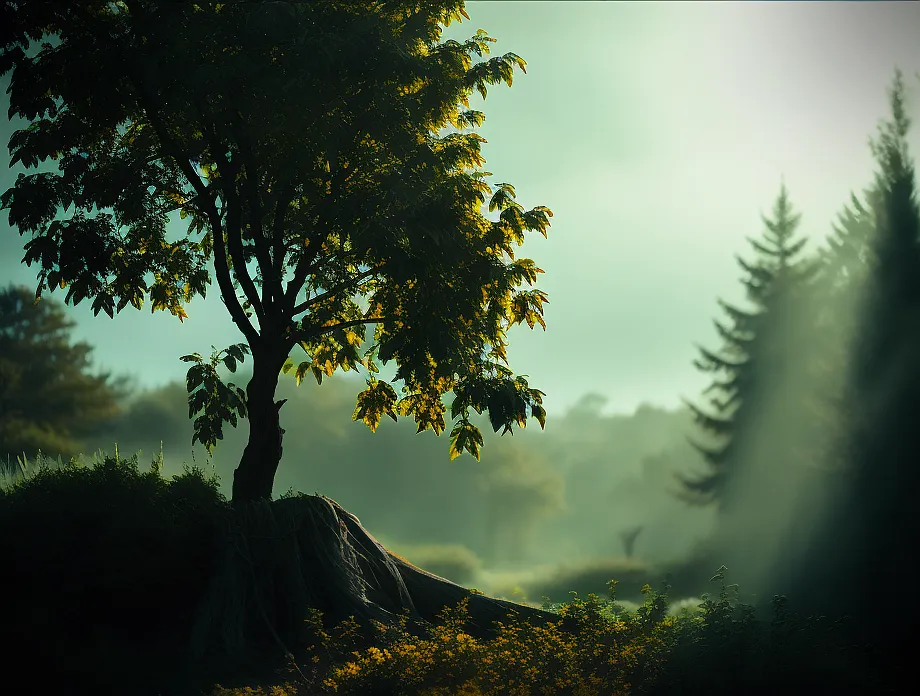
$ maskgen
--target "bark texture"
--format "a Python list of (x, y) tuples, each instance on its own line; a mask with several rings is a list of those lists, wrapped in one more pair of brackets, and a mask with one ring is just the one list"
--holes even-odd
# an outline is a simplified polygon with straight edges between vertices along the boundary
[[(271, 501), (262, 499), (229, 510), (221, 560), (198, 611), (191, 638), (192, 655), (196, 658), (216, 652), (231, 656), (273, 640), (295, 650), (308, 608), (320, 609), (327, 625), (354, 616), (370, 636), (370, 619), (394, 625), (402, 612), (409, 612), (409, 630), (420, 635), (444, 608), (456, 606), (463, 598), (468, 598), (470, 622), (465, 630), (474, 637), (487, 640), (494, 635), (494, 621), (506, 620), (513, 614), (543, 623), (560, 620), (555, 614), (474, 593), (450, 581), (427, 572), (389, 553), (361, 524), (359, 520), (328, 497), (303, 495)], [(562, 627), (571, 631), (575, 624), (565, 620)]]
[[(247, 386), (247, 412), (250, 429), (249, 439), (234, 475), (232, 490), (232, 502), (238, 506), (261, 499), (271, 499), (274, 480), (283, 452), (282, 443), (284, 432), (280, 425), (280, 409), (284, 401), (275, 403), (274, 398), (283, 359), (270, 359), (257, 350), (254, 354), (254, 373)], [(277, 349), (278, 354), (284, 351)]]

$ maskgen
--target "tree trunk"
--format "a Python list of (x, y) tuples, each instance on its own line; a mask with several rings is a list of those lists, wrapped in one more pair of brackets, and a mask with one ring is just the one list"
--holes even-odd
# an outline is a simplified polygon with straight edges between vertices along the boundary
[(234, 475), (232, 490), (232, 502), (235, 506), (260, 499), (271, 499), (274, 478), (282, 456), (282, 442), (284, 431), (280, 426), (280, 409), (284, 401), (275, 403), (274, 398), (282, 365), (286, 356), (279, 360), (270, 353), (262, 350), (253, 349), (253, 375), (247, 386), (247, 410), (250, 429), (249, 439)]
[[(303, 494), (273, 501), (259, 500), (229, 509), (227, 532), (217, 569), (199, 609), (191, 639), (191, 659), (198, 660), (206, 654), (240, 656), (258, 648), (274, 647), (289, 652), (302, 652), (303, 624), (309, 608), (320, 609), (327, 628), (353, 615), (363, 628), (365, 640), (373, 641), (371, 619), (394, 626), (405, 611), (409, 615), (408, 630), (420, 636), (446, 606), (452, 608), (467, 598), (469, 617), (466, 630), (474, 638), (489, 639), (494, 635), (494, 621), (506, 621), (512, 615), (542, 623), (561, 620), (556, 614), (479, 594), (423, 570), (388, 552), (361, 524), (356, 517), (325, 496)], [(574, 631), (575, 623), (570, 618), (562, 621), (563, 630)]]
[[(560, 619), (555, 614), (478, 594), (425, 571), (389, 553), (360, 523), (358, 519), (327, 497), (302, 495), (271, 501), (272, 485), (282, 454), (282, 431), (278, 414), (282, 403), (273, 401), (280, 371), (289, 351), (265, 349), (265, 344), (253, 347), (253, 376), (246, 388), (250, 438), (233, 478), (232, 503), (226, 511), (225, 534), (213, 575), (198, 610), (191, 636), (191, 659), (243, 655), (272, 647), (288, 652), (299, 647), (309, 609), (320, 609), (324, 620), (335, 624), (353, 616), (363, 628), (365, 641), (373, 641), (372, 620), (396, 626), (402, 613), (409, 613), (408, 629), (420, 636), (445, 607), (455, 607), (462, 599), (468, 599), (468, 634), (480, 639), (494, 635), (494, 622), (508, 619), (513, 614), (543, 623)], [(575, 628), (571, 618), (561, 624), (566, 631)]]

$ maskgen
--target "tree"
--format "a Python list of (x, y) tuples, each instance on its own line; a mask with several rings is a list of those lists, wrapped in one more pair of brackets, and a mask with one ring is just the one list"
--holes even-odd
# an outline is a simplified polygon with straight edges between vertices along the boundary
[[(721, 353), (699, 348), (701, 357), (693, 363), (699, 370), (717, 375), (708, 389), (710, 412), (687, 401), (697, 423), (713, 444), (694, 443), (710, 467), (710, 472), (695, 479), (680, 475), (686, 497), (695, 502), (718, 502), (722, 511), (728, 510), (735, 501), (726, 492), (729, 481), (738, 475), (744, 463), (756, 457), (760, 460), (777, 459), (776, 464), (788, 458), (792, 453), (765, 450), (764, 443), (772, 440), (774, 445), (791, 440), (788, 432), (778, 439), (767, 433), (766, 411), (779, 383), (793, 379), (798, 372), (803, 335), (797, 329), (803, 315), (807, 316), (807, 287), (816, 272), (816, 265), (799, 257), (807, 240), (795, 237), (801, 216), (794, 212), (784, 183), (774, 204), (772, 218), (761, 216), (766, 229), (761, 239), (749, 239), (756, 255), (754, 262), (736, 259), (745, 273), (743, 281), (752, 310), (745, 310), (720, 300), (719, 305), (728, 316), (729, 322), (715, 321), (715, 326), (725, 345)], [(790, 427), (802, 412), (788, 409), (788, 417), (779, 422), (771, 417), (773, 430)]]
[(904, 312), (910, 313), (920, 302), (920, 258), (915, 173), (906, 138), (912, 123), (906, 112), (906, 93), (901, 72), (897, 71), (889, 93), (891, 120), (880, 123), (878, 136), (870, 141), (870, 147), (879, 165), (874, 184), (875, 195), (870, 201), (874, 226), (865, 294), (862, 339), (855, 348), (854, 385), (857, 389), (879, 381), (881, 373), (889, 372), (893, 367), (890, 360), (896, 357), (891, 351), (905, 337)]
[(851, 200), (838, 215), (837, 223), (832, 226), (832, 232), (827, 239), (827, 246), (822, 255), (824, 266), (822, 276), (834, 291), (855, 290), (859, 283), (865, 280), (867, 269), (871, 264), (874, 234), (876, 226), (875, 211), (881, 203), (879, 188), (870, 187), (864, 190), (862, 199), (851, 193)]
[(0, 293), (0, 454), (5, 460), (24, 454), (32, 458), (39, 449), (44, 455), (69, 459), (84, 450), (82, 438), (95, 432), (119, 413), (121, 408), (119, 401), (129, 394), (127, 377), (111, 380), (109, 372), (94, 376), (87, 373), (92, 347), (84, 342), (71, 344), (67, 336), (74, 324), (55, 301), (34, 302), (32, 292), (26, 287), (11, 285)]
[(798, 591), (805, 601), (825, 612), (847, 613), (876, 625), (870, 631), (897, 639), (916, 621), (916, 609), (908, 604), (894, 617), (880, 611), (866, 589), (877, 584), (878, 568), (901, 569), (912, 552), (918, 531), (914, 501), (920, 477), (916, 464), (920, 446), (914, 414), (920, 391), (920, 227), (914, 166), (906, 140), (912, 122), (907, 114), (905, 84), (898, 70), (889, 91), (890, 117), (880, 123), (877, 135), (869, 143), (878, 165), (873, 185), (876, 194), (867, 201), (867, 218), (872, 224), (854, 334), (844, 368), (846, 409), (840, 414), (848, 435), (837, 450), (837, 457), (844, 462), (847, 486), (824, 526), (822, 538), (811, 553), (813, 563), (803, 566)]
[[(462, 0), (424, 4), (353, 2), (162, 3), (139, 0), (111, 3), (89, 0), (65, 4), (6, 2), (0, 70), (11, 71), (11, 112), (32, 122), (10, 139), (11, 162), (31, 167), (52, 158), (60, 171), (21, 175), (1, 199), (13, 227), (32, 234), (23, 262), (40, 264), (38, 291), (68, 288), (67, 303), (92, 299), (93, 311), (113, 315), (130, 304), (140, 310), (147, 294), (153, 311), (166, 310), (183, 320), (183, 303), (206, 292), (211, 256), (221, 296), (246, 341), (216, 353), (209, 365), (196, 353), (187, 378), (190, 414), (203, 412), (195, 421), (196, 435), (210, 450), (222, 436), (221, 423), (249, 417), (250, 440), (234, 476), (234, 502), (268, 498), (282, 453), (279, 408), (273, 397), (280, 371), (293, 368), (289, 353), (297, 346), (307, 355), (296, 367), (296, 380), (364, 367), (370, 374), (354, 414), (375, 430), (382, 416), (413, 415), (419, 430), (445, 430), (443, 395), (453, 390), (451, 458), (466, 451), (478, 458), (482, 438), (469, 413), (488, 411), (493, 430), (507, 432), (534, 416), (543, 425), (542, 393), (507, 369), (506, 331), (514, 323), (541, 324), (545, 292), (517, 289), (543, 272), (529, 259), (514, 259), (514, 249), (532, 229), (546, 235), (551, 211), (542, 205), (525, 211), (510, 184), (487, 185), (476, 127), (485, 119), (467, 100), (475, 89), (485, 98), (489, 84), (512, 83), (513, 69), (526, 63), (513, 53), (478, 62), (493, 40), (481, 29), (468, 42), (439, 42), (441, 26), (466, 15)], [(245, 390), (221, 383), (215, 371), (219, 360), (232, 371), (247, 353), (253, 358), (253, 376)], [(396, 360), (401, 399), (390, 383), (376, 378), (376, 361)], [(171, 243), (164, 237), (169, 214), (189, 220), (187, 238)], [(500, 211), (499, 220), (489, 220), (479, 210), (490, 193), (489, 211)], [(371, 347), (361, 355), (368, 325), (375, 325)]]
[[(450, 456), (479, 453), (483, 435), (471, 422), (471, 411), (488, 412), (492, 429), (506, 433), (533, 417), (544, 427), (543, 394), (507, 367), (507, 332), (513, 324), (542, 325), (546, 293), (519, 289), (543, 272), (529, 259), (513, 256), (529, 230), (546, 235), (551, 211), (540, 205), (526, 211), (508, 182), (489, 186), (477, 128), (485, 117), (468, 102), (474, 90), (485, 99), (489, 85), (511, 81), (526, 62), (513, 53), (478, 61), (493, 40), (481, 29), (469, 41), (440, 41), (441, 28), (466, 15), (463, 0), (425, 2), (349, 0), (209, 2), (7, 0), (0, 8), (0, 75), (11, 71), (11, 111), (31, 123), (10, 138), (11, 162), (31, 168), (55, 160), (59, 170), (22, 174), (0, 200), (19, 234), (32, 233), (22, 262), (39, 264), (37, 294), (66, 287), (68, 304), (91, 298), (95, 314), (149, 306), (185, 319), (183, 303), (207, 292), (211, 259), (220, 295), (245, 341), (214, 353), (208, 363), (198, 354), (188, 355), (189, 418), (197, 413), (194, 437), (211, 449), (222, 436), (222, 423), (248, 417), (251, 434), (233, 479), (234, 525), (228, 526), (230, 552), (215, 578), (194, 642), (200, 649), (211, 635), (239, 636), (244, 625), (298, 628), (305, 606), (319, 606), (332, 621), (348, 617), (394, 621), (400, 612), (429, 621), (446, 605), (468, 597), (472, 622), (486, 632), (510, 611), (551, 620), (553, 615), (471, 593), (393, 557), (335, 502), (316, 496), (268, 502), (282, 453), (281, 403), (273, 400), (280, 373), (292, 370), (298, 383), (310, 372), (318, 382), (338, 370), (368, 370), (367, 389), (358, 395), (354, 416), (375, 430), (382, 417), (413, 416), (419, 431), (446, 429), (444, 396), (452, 391)], [(250, 354), (254, 372), (245, 390), (219, 380), (217, 363), (234, 370)], [(391, 383), (377, 378), (377, 362), (395, 361), (401, 399)], [(166, 224), (176, 214), (189, 224), (184, 240), (167, 241)], [(282, 550), (261, 540), (274, 536), (296, 540)], [(256, 586), (257, 608), (239, 598)], [(300, 361), (290, 358), (296, 347), (306, 354)], [(245, 649), (234, 637), (228, 651)], [(250, 563), (263, 569), (255, 579)]]
[(827, 473), (838, 476), (846, 467), (846, 457), (841, 455), (851, 435), (846, 424), (851, 418), (856, 405), (849, 394), (848, 375), (854, 346), (859, 336), (868, 297), (869, 280), (877, 262), (875, 255), (876, 212), (881, 204), (881, 191), (877, 184), (864, 188), (861, 197), (851, 192), (850, 200), (839, 213), (824, 247), (819, 254), (819, 268), (814, 285), (814, 311), (812, 337), (813, 354), (820, 357), (815, 364), (814, 391), (823, 423), (817, 429), (824, 433), (824, 453), (816, 464)]

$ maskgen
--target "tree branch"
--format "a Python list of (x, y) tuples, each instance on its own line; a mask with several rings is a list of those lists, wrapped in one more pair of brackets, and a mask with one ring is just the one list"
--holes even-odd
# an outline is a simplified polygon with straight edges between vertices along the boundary
[[(218, 181), (227, 199), (228, 209), (226, 228), (234, 271), (249, 302), (257, 314), (262, 327), (265, 322), (265, 311), (258, 292), (245, 264), (245, 255), (242, 240), (242, 204), (236, 188), (235, 179), (239, 172), (240, 166), (229, 161), (223, 153), (219, 139), (213, 129), (208, 129), (204, 112), (199, 108), (202, 125), (208, 132), (208, 143), (218, 168)], [(225, 176), (229, 179), (229, 183), (224, 184)]]
[(337, 330), (373, 323), (379, 323), (389, 321), (390, 317), (385, 316), (383, 317), (374, 317), (355, 320), (351, 320), (332, 325), (328, 325), (317, 327), (309, 331), (293, 331), (291, 336), (295, 346), (299, 342), (312, 340), (327, 333)]
[[(269, 254), (269, 245), (262, 226), (262, 207), (257, 184), (258, 177), (255, 157), (250, 140), (240, 124), (235, 120), (231, 122), (230, 129), (239, 147), (245, 173), (243, 184), (249, 207), (249, 223), (262, 276), (262, 304), (267, 308), (283, 297), (280, 278), (274, 277), (275, 268)], [(242, 118), (240, 114), (236, 114), (236, 118)]]
[(284, 241), (284, 223), (287, 210), (294, 198), (295, 188), (289, 178), (281, 187), (275, 202), (275, 213), (272, 231), (273, 269), (278, 281), (278, 302), (285, 302), (286, 308), (290, 308), (293, 302), (287, 302), (287, 293), (280, 288), (283, 280), (283, 269), (287, 251)]
[[(287, 285), (285, 296), (286, 303), (293, 308), (297, 296), (302, 288), (307, 276), (318, 268), (319, 262), (314, 263), (313, 260), (316, 254), (309, 254), (308, 252), (312, 244), (310, 244), (300, 257), (295, 268), (294, 277)], [(319, 250), (329, 237), (328, 231), (318, 246)], [(324, 260), (330, 259), (332, 255), (328, 255)]]
[(354, 284), (359, 283), (363, 280), (381, 271), (383, 266), (378, 266), (362, 273), (361, 274), (330, 289), (300, 304), (293, 309), (293, 316), (299, 314), (315, 304), (331, 297)]
[[(191, 166), (190, 161), (177, 142), (170, 137), (157, 109), (154, 104), (158, 96), (149, 87), (137, 69), (136, 57), (124, 56), (124, 61), (128, 69), (129, 78), (135, 87), (140, 104), (144, 109), (161, 145), (179, 168), (200, 197), (211, 226), (215, 253), (215, 273), (220, 289), (232, 318), (251, 345), (257, 341), (258, 334), (244, 313), (232, 286), (226, 252), (223, 241), (221, 215), (218, 211), (209, 189)], [(144, 10), (129, 0), (125, 3), (132, 17), (142, 15)], [(135, 37), (135, 50), (139, 50), (143, 43), (140, 39), (136, 24), (132, 21), (131, 30)]]
[[(305, 252), (298, 261), (292, 281), (287, 284), (285, 299), (288, 305), (292, 307), (308, 275), (317, 268), (318, 264), (312, 263), (312, 257)], [(332, 176), (330, 183), (331, 194), (324, 199), (317, 212), (317, 217), (322, 224), (323, 217), (340, 187), (349, 176), (349, 170), (339, 166)], [(331, 233), (327, 225), (327, 231), (319, 245), (320, 250)]]

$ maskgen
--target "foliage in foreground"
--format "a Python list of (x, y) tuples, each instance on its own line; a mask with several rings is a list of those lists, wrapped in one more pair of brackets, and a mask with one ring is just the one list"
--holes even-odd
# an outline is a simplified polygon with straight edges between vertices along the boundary
[(0, 584), (5, 599), (3, 625), (17, 640), (3, 649), (11, 680), (17, 681), (13, 665), (32, 665), (36, 654), (49, 656), (40, 691), (49, 694), (58, 679), (91, 686), (106, 694), (116, 683), (124, 693), (139, 693), (134, 689), (150, 679), (151, 665), (175, 659), (177, 637), (188, 630), (196, 607), (212, 571), (216, 536), (226, 504), (214, 478), (206, 478), (200, 468), (186, 467), (184, 473), (166, 480), (160, 475), (161, 459), (155, 459), (149, 471), (139, 471), (136, 457), (121, 459), (116, 455), (84, 465), (75, 459), (54, 466), (39, 456), (36, 467), (20, 460), (18, 473), (7, 464), (0, 494), (0, 556), (6, 560)]
[(292, 696), (296, 694), (465, 696), (532, 695), (672, 694), (805, 693), (859, 694), (888, 692), (881, 670), (862, 646), (848, 645), (841, 624), (821, 618), (802, 618), (787, 611), (784, 597), (774, 598), (774, 618), (769, 624), (755, 621), (753, 608), (733, 601), (733, 586), (725, 584), (724, 566), (713, 579), (721, 584), (718, 599), (704, 597), (697, 615), (668, 616), (667, 583), (660, 593), (644, 586), (645, 603), (632, 613), (615, 603), (615, 581), (610, 581), (610, 601), (593, 594), (558, 605), (544, 604), (545, 608), (576, 620), (579, 629), (574, 635), (561, 630), (558, 622), (543, 627), (517, 621), (500, 624), (497, 636), (492, 641), (478, 641), (464, 632), (466, 602), (442, 613), (440, 622), (422, 639), (403, 630), (380, 626), (378, 645), (355, 650), (356, 625), (345, 622), (332, 631), (324, 630), (318, 613), (307, 619), (316, 639), (306, 647), (281, 683), (232, 689), (216, 686), (210, 696)]
[[(161, 478), (156, 461), (149, 472), (139, 472), (136, 461), (115, 457), (88, 468), (71, 463), (55, 469), (44, 466), (0, 489), (0, 523), (19, 532), (3, 536), (3, 552), (14, 561), (3, 582), (29, 588), (28, 602), (10, 602), (4, 616), (19, 634), (18, 652), (39, 649), (55, 657), (49, 672), (67, 673), (79, 685), (91, 683), (103, 692), (267, 696), (377, 694), (440, 696), (646, 694), (886, 693), (886, 673), (870, 652), (853, 640), (853, 627), (821, 618), (802, 618), (787, 611), (784, 597), (775, 598), (772, 622), (756, 622), (752, 607), (737, 602), (737, 587), (725, 584), (724, 566), (712, 579), (721, 588), (717, 598), (704, 597), (697, 614), (668, 615), (668, 583), (658, 592), (644, 586), (645, 603), (632, 613), (616, 602), (614, 581), (609, 582), (610, 600), (592, 594), (561, 604), (544, 603), (544, 609), (558, 613), (561, 620), (541, 627), (515, 619), (499, 625), (493, 640), (477, 640), (464, 631), (467, 601), (443, 611), (439, 622), (420, 638), (401, 626), (377, 626), (373, 645), (364, 642), (354, 620), (330, 627), (317, 609), (305, 618), (304, 642), (290, 646), (293, 655), (285, 668), (246, 665), (235, 672), (206, 665), (196, 673), (165, 669), (165, 660), (176, 658), (176, 636), (181, 636), (210, 570), (208, 534), (216, 530), (226, 503), (216, 490), (216, 482), (193, 468), (170, 480)], [(563, 616), (575, 619), (575, 633), (560, 627)], [(161, 675), (160, 684), (151, 684), (151, 674)]]

